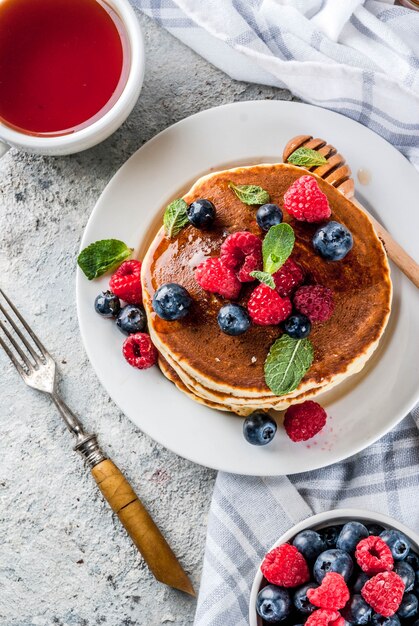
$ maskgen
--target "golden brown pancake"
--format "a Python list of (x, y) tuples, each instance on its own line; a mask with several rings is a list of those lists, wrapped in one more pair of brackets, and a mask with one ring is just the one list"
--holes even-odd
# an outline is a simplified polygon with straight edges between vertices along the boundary
[[(227, 235), (240, 230), (247, 230), (261, 236), (255, 217), (256, 209), (242, 203), (228, 186), (229, 182), (260, 185), (270, 193), (271, 201), (282, 206), (284, 193), (294, 181), (303, 174), (300, 168), (285, 164), (265, 165), (238, 168), (211, 174), (200, 179), (184, 197), (188, 204), (198, 198), (207, 198), (214, 203), (217, 213), (216, 223), (209, 231), (202, 231), (188, 225), (174, 239), (167, 239), (162, 228), (156, 235), (143, 262), (142, 278), (144, 302), (152, 338), (162, 355), (170, 358), (169, 363), (185, 386), (183, 373), (205, 389), (223, 393), (238, 399), (234, 406), (242, 407), (251, 399), (256, 402), (285, 405), (305, 392), (328, 389), (362, 367), (375, 349), (387, 323), (391, 302), (391, 284), (386, 254), (368, 217), (328, 183), (316, 177), (319, 186), (327, 196), (332, 210), (331, 218), (346, 225), (353, 234), (354, 247), (342, 261), (328, 262), (314, 252), (311, 240), (318, 225), (294, 220), (284, 210), (284, 218), (295, 230), (296, 242), (292, 256), (305, 270), (309, 282), (323, 284), (334, 292), (335, 309), (332, 318), (326, 323), (314, 324), (310, 336), (315, 355), (313, 363), (296, 390), (287, 396), (275, 397), (265, 383), (263, 365), (271, 345), (282, 333), (280, 326), (252, 326), (244, 335), (232, 337), (222, 333), (217, 322), (218, 311), (226, 301), (221, 297), (204, 291), (194, 279), (194, 268), (207, 257), (219, 255), (221, 245)], [(152, 297), (158, 286), (173, 281), (184, 286), (193, 298), (193, 305), (188, 316), (182, 320), (174, 322), (163, 321), (152, 311)], [(244, 306), (257, 283), (243, 284), (238, 302)], [(206, 394), (197, 388), (194, 393), (202, 398)], [(229, 404), (228, 397), (216, 402)]]

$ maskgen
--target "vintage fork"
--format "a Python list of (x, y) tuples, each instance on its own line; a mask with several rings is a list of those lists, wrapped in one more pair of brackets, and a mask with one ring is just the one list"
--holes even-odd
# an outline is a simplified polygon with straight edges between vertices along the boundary
[(192, 584), (169, 546), (145, 508), (122, 473), (112, 461), (106, 458), (99, 445), (96, 436), (85, 431), (80, 421), (59, 395), (57, 388), (57, 369), (55, 361), (4, 292), (0, 288), (0, 309), (3, 319), (0, 319), (0, 344), (27, 385), (50, 396), (62, 417), (67, 427), (76, 439), (74, 449), (80, 453), (85, 460), (102, 493), (120, 520), (147, 563), (154, 576), (161, 582), (195, 596)]

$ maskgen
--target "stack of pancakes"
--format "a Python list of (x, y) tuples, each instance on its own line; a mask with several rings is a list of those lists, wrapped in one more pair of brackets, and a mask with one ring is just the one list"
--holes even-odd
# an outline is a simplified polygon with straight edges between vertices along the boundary
[[(314, 350), (314, 362), (296, 390), (286, 395), (276, 397), (264, 382), (264, 362), (271, 346), (282, 333), (281, 326), (252, 326), (245, 334), (236, 337), (225, 335), (217, 324), (217, 314), (226, 301), (221, 297), (204, 291), (194, 279), (194, 269), (206, 258), (219, 255), (222, 242), (230, 233), (246, 230), (263, 237), (256, 221), (256, 208), (242, 203), (228, 186), (230, 180), (235, 184), (257, 185), (268, 191), (272, 202), (282, 206), (284, 193), (304, 173), (298, 167), (284, 164), (264, 164), (256, 166), (242, 167), (211, 174), (199, 179), (184, 197), (188, 204), (198, 198), (206, 198), (214, 203), (217, 214), (215, 224), (208, 230), (199, 230), (190, 225), (170, 240), (162, 228), (155, 237), (143, 262), (142, 275), (143, 297), (151, 337), (160, 354), (159, 362), (162, 372), (182, 391), (197, 401), (214, 408), (246, 415), (255, 410), (284, 409), (291, 404), (311, 398), (331, 388), (362, 368), (375, 350), (386, 326), (390, 312), (392, 291), (387, 257), (368, 217), (328, 183), (314, 175), (321, 189), (327, 196), (332, 212), (331, 219), (345, 224), (353, 234), (354, 247), (342, 261), (328, 262), (313, 251), (312, 237), (319, 225), (294, 220), (284, 210), (284, 218), (295, 230), (296, 242), (292, 256), (303, 268), (309, 283), (317, 283), (327, 286), (333, 291), (335, 304), (334, 314), (328, 322), (313, 325), (310, 337)], [(164, 321), (155, 314), (152, 305), (153, 294), (161, 285), (173, 282), (184, 285), (194, 301), (188, 316), (178, 321)], [(238, 303), (245, 306), (256, 283), (244, 283)]]

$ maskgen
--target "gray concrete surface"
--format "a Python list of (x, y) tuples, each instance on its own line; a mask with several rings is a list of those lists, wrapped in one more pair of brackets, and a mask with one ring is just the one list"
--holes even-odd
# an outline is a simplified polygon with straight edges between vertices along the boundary
[[(207, 516), (215, 473), (179, 458), (141, 433), (114, 405), (98, 381), (85, 355), (78, 331), (75, 298), (75, 267), (80, 238), (90, 213), (107, 182), (128, 157), (147, 140), (172, 123), (205, 108), (237, 100), (270, 98), (291, 99), (288, 92), (234, 82), (211, 66), (149, 20), (140, 15), (146, 38), (147, 67), (144, 87), (135, 110), (122, 128), (103, 144), (87, 152), (64, 158), (46, 158), (12, 151), (0, 162), (0, 282), (33, 324), (61, 366), (63, 396), (84, 421), (87, 428), (97, 432), (104, 447), (125, 472), (160, 525), (198, 589), (202, 564)], [(117, 521), (108, 509), (78, 457), (72, 450), (72, 441), (48, 399), (26, 388), (4, 358), (0, 353), (0, 626), (157, 626), (161, 624), (192, 625), (195, 601), (155, 582)]]

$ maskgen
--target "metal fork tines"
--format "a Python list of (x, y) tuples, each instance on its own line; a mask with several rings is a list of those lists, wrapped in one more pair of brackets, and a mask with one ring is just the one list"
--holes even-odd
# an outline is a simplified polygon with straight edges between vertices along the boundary
[(75, 449), (81, 452), (91, 467), (98, 463), (105, 458), (97, 443), (96, 437), (85, 432), (81, 423), (59, 395), (56, 382), (56, 363), (50, 354), (11, 301), (0, 288), (0, 345), (4, 350), (26, 384), (35, 389), (48, 394), (56, 405), (68, 428), (76, 437)]

